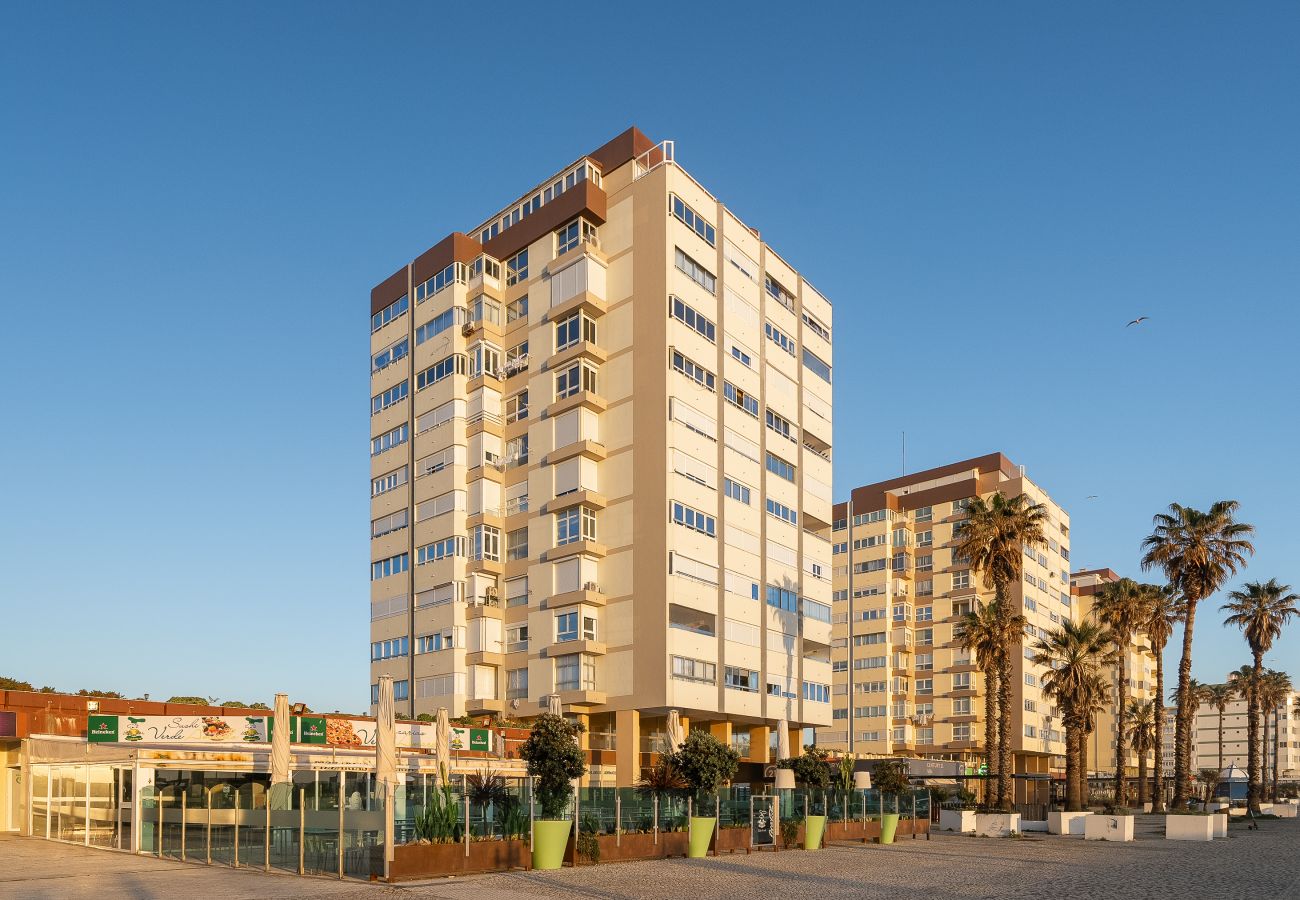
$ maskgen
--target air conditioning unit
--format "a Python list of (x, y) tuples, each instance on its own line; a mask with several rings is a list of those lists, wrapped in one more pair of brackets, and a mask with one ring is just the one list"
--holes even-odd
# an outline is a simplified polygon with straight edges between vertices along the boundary
[(476, 325), (471, 322), (466, 322), (462, 328), (462, 335), (467, 337), (472, 335), (476, 329)]
[(585, 583), (584, 588), (587, 592), (600, 593), (599, 585), (595, 582), (590, 581)]

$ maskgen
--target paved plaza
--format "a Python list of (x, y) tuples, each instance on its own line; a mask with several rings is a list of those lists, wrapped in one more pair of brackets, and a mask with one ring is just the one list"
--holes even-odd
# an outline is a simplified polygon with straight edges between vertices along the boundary
[(815, 853), (795, 852), (610, 864), (546, 873), (515, 872), (392, 886), (264, 873), (149, 859), (22, 838), (0, 838), (0, 898), (56, 898), (153, 897), (254, 898), (378, 898), (391, 896), (452, 900), (523, 900), (528, 897), (657, 898), (817, 897), (904, 900), (1063, 900), (1143, 900), (1160, 897), (1226, 900), (1300, 900), (1300, 821), (1266, 821), (1258, 833), (1233, 828), (1229, 840), (1203, 844), (1143, 840), (1124, 845), (1042, 835), (1023, 839), (996, 839), (937, 834), (931, 841), (905, 839), (893, 847), (839, 846)]

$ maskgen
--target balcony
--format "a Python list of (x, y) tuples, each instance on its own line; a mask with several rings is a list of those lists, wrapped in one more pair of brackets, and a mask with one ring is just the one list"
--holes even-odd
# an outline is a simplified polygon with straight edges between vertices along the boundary
[(545, 456), (544, 463), (548, 465), (553, 465), (576, 456), (583, 456), (598, 462), (606, 459), (607, 451), (604, 444), (596, 440), (584, 439), (567, 444), (557, 448)]
[(574, 555), (584, 555), (602, 558), (607, 555), (607, 547), (603, 544), (589, 540), (580, 540), (550, 549), (544, 553), (542, 561), (548, 562)]
[(499, 600), (494, 597), (488, 598), (472, 598), (466, 601), (467, 613), (467, 619), (489, 618), (503, 621), (504, 615), (504, 610)]
[(562, 689), (557, 691), (561, 705), (570, 706), (593, 706), (604, 705), (607, 701), (607, 693), (593, 688), (579, 688), (577, 689)]
[(504, 656), (502, 652), (484, 650), (467, 652), (466, 657), (466, 665), (490, 665), (499, 667), (504, 665)]
[(506, 705), (504, 700), (496, 698), (466, 698), (466, 714), (472, 716), (498, 714), (504, 713)]
[(581, 604), (596, 607), (604, 607), (607, 602), (607, 595), (599, 590), (599, 586), (592, 582), (582, 589), (554, 594), (543, 602), (543, 609), (554, 609)]
[(599, 364), (607, 361), (609, 356), (608, 351), (591, 341), (582, 340), (552, 355), (545, 364), (548, 370), (557, 369), (578, 359), (587, 359)]
[(556, 400), (547, 407), (545, 413), (546, 417), (555, 417), (573, 408), (584, 407), (598, 413), (605, 411), (608, 404), (604, 397), (594, 391), (582, 390), (567, 397)]
[(604, 495), (589, 489), (576, 490), (558, 497), (547, 502), (543, 510), (544, 514), (553, 514), (561, 510), (578, 505), (587, 506), (596, 509), (605, 509), (608, 501)]

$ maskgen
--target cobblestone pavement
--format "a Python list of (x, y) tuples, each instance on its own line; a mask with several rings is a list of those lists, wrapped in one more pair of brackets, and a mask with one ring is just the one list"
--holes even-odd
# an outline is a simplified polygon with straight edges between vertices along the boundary
[(1230, 839), (1207, 844), (1155, 841), (1115, 844), (1041, 835), (1018, 840), (936, 835), (932, 841), (904, 839), (894, 846), (836, 846), (817, 853), (797, 852), (727, 856), (705, 860), (673, 860), (611, 864), (545, 873), (517, 872), (387, 886), (183, 864), (19, 838), (0, 839), (0, 898), (167, 897), (188, 895), (205, 898), (376, 898), (393, 896), (439, 900), (523, 900), (528, 897), (645, 898), (827, 897), (902, 900), (1144, 900), (1148, 898), (1211, 898), (1221, 900), (1300, 900), (1300, 821), (1270, 821), (1257, 833), (1232, 828)]

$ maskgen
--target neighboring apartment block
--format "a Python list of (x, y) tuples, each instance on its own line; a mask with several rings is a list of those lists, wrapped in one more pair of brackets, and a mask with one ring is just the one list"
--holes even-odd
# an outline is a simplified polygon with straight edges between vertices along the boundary
[[(1145, 633), (1137, 633), (1126, 650), (1128, 687), (1130, 700), (1153, 700), (1155, 696), (1155, 658)], [(1117, 730), (1116, 706), (1113, 702), (1097, 714), (1094, 730), (1088, 741), (1087, 761), (1089, 772), (1115, 774), (1115, 741)], [(1094, 597), (1101, 586), (1120, 580), (1120, 576), (1111, 569), (1080, 570), (1072, 574), (1070, 590), (1073, 595), (1076, 615), (1084, 619), (1093, 614)], [(1129, 774), (1135, 777), (1138, 759), (1130, 740), (1126, 763)], [(1119, 670), (1117, 665), (1111, 672), (1110, 690), (1112, 698), (1117, 697)], [(1151, 772), (1155, 772), (1155, 761), (1149, 754), (1147, 762)]]
[(631, 129), (555, 173), (476, 226), (449, 236), (375, 287), (371, 299), (371, 677), (392, 674), (401, 713), (535, 715), (552, 695), (587, 723), (593, 778), (630, 785), (661, 742), (669, 712), (677, 709), (689, 727), (707, 727), (753, 762), (766, 762), (774, 725), (784, 719), (792, 730), (831, 723), (831, 305), (751, 229), (675, 163), (672, 147)]
[(871, 756), (917, 756), (961, 761), (974, 770), (983, 762), (985, 679), (958, 641), (961, 616), (993, 595), (967, 561), (954, 557), (954, 535), (970, 498), (1024, 494), (1047, 507), (1047, 545), (1025, 553), (1023, 582), (1013, 588), (1011, 600), (1031, 621), (1022, 652), (1015, 657), (1012, 723), (1016, 771), (1048, 772), (1052, 757), (1064, 755), (1062, 724), (1038, 686), (1044, 670), (1029, 659), (1035, 637), (1073, 615), (1069, 587), (1069, 520), (1065, 511), (1003, 454), (996, 453), (854, 489), (848, 501), (836, 504), (832, 534), (834, 567), (832, 665), (836, 674), (832, 725), (818, 730), (818, 744)]
[[(1296, 780), (1300, 773), (1300, 692), (1293, 692), (1274, 710), (1267, 715), (1266, 730), (1261, 728), (1260, 737), (1265, 769), (1272, 774), (1275, 756), (1278, 762), (1279, 780)], [(1249, 763), (1247, 700), (1240, 694), (1227, 705), (1223, 717), (1223, 746), (1222, 767), (1236, 766), (1244, 771)], [(1193, 774), (1203, 769), (1219, 768), (1219, 736), (1220, 714), (1216, 706), (1202, 702), (1196, 712), (1193, 751)], [(1235, 677), (1231, 672), (1228, 677), (1230, 683)]]

